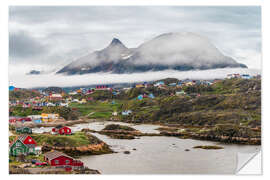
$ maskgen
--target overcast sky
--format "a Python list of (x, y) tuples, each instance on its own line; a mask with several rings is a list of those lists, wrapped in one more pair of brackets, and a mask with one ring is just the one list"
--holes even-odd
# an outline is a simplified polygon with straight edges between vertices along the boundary
[[(94, 51), (102, 49), (109, 45), (109, 44), (114, 37), (118, 38), (129, 48), (137, 47), (142, 43), (151, 39), (163, 33), (174, 32), (191, 32), (196, 33), (209, 39), (223, 54), (234, 58), (237, 62), (246, 64), (251, 69), (256, 69), (260, 71), (261, 63), (261, 11), (260, 7), (251, 6), (241, 7), (204, 7), (200, 6), (192, 7), (176, 6), (172, 7), (160, 6), (121, 6), (86, 6), (82, 7), (54, 6), (43, 7), (11, 6), (9, 10), (9, 35), (10, 41), (9, 78), (10, 82), (21, 87), (32, 87), (44, 85), (43, 81), (48, 85), (75, 85), (86, 83), (96, 83), (95, 79), (113, 82), (117, 80), (124, 82), (134, 80), (134, 75), (129, 79), (127, 74), (120, 77), (108, 78), (113, 76), (101, 74), (73, 77), (73, 81), (67, 80), (71, 78), (53, 74), (55, 71), (60, 69), (65, 65), (76, 59)], [(210, 73), (206, 71), (198, 72), (197, 75), (201, 78), (209, 78), (209, 73), (212, 78), (225, 76), (229, 71), (223, 70), (215, 70)], [(171, 74), (166, 72), (149, 74), (150, 79), (161, 78)], [(45, 71), (44, 75), (32, 76), (26, 75), (31, 69)], [(234, 69), (229, 72), (234, 73), (240, 72), (238, 69)], [(183, 74), (188, 74), (192, 77), (193, 72)], [(179, 72), (179, 77), (184, 75)]]
[(224, 54), (232, 57), (239, 62), (248, 65), (249, 68), (260, 68), (261, 54), (261, 11), (260, 7), (185, 7), (146, 6), (120, 7), (115, 6), (99, 7), (92, 6), (84, 7), (67, 7), (60, 6), (42, 7), (12, 6), (9, 11), (10, 53), (10, 66), (18, 67), (20, 66), (44, 70), (49, 66), (59, 68), (75, 59), (95, 50), (99, 50), (105, 47), (109, 44), (113, 37), (117, 37), (128, 47), (137, 47), (142, 43), (154, 37), (163, 33), (174, 32), (193, 32), (207, 37)]

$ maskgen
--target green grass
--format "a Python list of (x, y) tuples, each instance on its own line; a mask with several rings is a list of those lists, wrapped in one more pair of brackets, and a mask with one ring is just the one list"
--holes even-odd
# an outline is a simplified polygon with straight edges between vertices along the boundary
[[(87, 135), (83, 132), (76, 132), (75, 134), (71, 135), (60, 135), (42, 134), (32, 134), (31, 137), (36, 141), (39, 146), (45, 144), (61, 146), (65, 146), (74, 147), (83, 146), (91, 144), (96, 144), (100, 142), (100, 140), (93, 136), (89, 135)], [(11, 136), (10, 139), (14, 139), (14, 136)]]
[(102, 102), (98, 101), (86, 103), (87, 104), (71, 103), (70, 106), (72, 108), (77, 108), (79, 112), (80, 112), (82, 116), (87, 116), (91, 118), (107, 118), (111, 117), (112, 113), (113, 112), (119, 110), (119, 109), (122, 104), (122, 102), (118, 100), (119, 101), (115, 101), (115, 104), (112, 104), (111, 101), (106, 102)]

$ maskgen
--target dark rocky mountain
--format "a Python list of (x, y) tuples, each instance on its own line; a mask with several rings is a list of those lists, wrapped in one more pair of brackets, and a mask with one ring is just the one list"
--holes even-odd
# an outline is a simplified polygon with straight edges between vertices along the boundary
[(41, 71), (35, 70), (31, 70), (31, 71), (26, 74), (29, 75), (37, 75), (41, 74)]
[(48, 87), (44, 89), (43, 88), (43, 92), (48, 93), (46, 94), (53, 93), (61, 93), (65, 91), (61, 88), (59, 87)]
[(193, 33), (166, 33), (168, 34), (163, 34), (149, 41), (144, 43), (137, 48), (128, 48), (118, 39), (114, 38), (109, 46), (99, 51), (96, 51), (73, 62), (63, 68), (56, 73), (64, 73), (70, 75), (103, 72), (120, 73), (128, 73), (152, 71), (158, 71), (170, 69), (182, 71), (199, 69), (198, 70), (221, 68), (234, 67), (248, 68), (246, 65), (238, 63), (230, 57), (224, 56), (208, 39)]

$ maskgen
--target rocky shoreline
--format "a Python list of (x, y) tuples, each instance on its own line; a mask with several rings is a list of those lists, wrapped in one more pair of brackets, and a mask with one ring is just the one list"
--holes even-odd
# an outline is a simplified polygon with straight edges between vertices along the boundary
[(165, 136), (171, 136), (183, 138), (188, 138), (200, 140), (204, 140), (221, 142), (226, 143), (244, 144), (249, 145), (261, 145), (261, 138), (257, 137), (252, 138), (240, 137), (234, 137), (218, 135), (203, 134), (191, 133), (170, 132), (167, 131), (163, 131), (159, 133)]
[(99, 144), (87, 145), (88, 146), (71, 147), (67, 146), (63, 147), (48, 145), (46, 145), (42, 146), (42, 152), (47, 152), (53, 150), (57, 150), (65, 153), (71, 156), (76, 157), (84, 155), (95, 155), (104, 154), (113, 153), (113, 152), (108, 145), (103, 142)]
[(192, 132), (186, 132), (182, 133), (182, 132), (161, 131), (159, 132), (161, 133), (143, 133), (139, 131), (134, 131), (114, 130), (105, 130), (97, 131), (89, 129), (84, 129), (81, 131), (86, 132), (98, 133), (100, 134), (107, 135), (112, 138), (119, 139), (135, 139), (136, 137), (145, 136), (172, 136), (182, 138), (187, 138), (201, 140), (215, 141), (219, 142), (228, 143), (240, 144), (253, 145), (261, 145), (261, 138), (259, 137), (250, 137), (252, 138), (244, 137), (233, 137), (221, 135), (205, 134), (196, 133)]
[(143, 133), (139, 131), (136, 130), (136, 131), (117, 130), (105, 130), (97, 131), (86, 128), (87, 129), (82, 129), (82, 132), (88, 132), (97, 133), (109, 136), (110, 137), (116, 139), (135, 139), (136, 137), (143, 136), (162, 136), (162, 134), (154, 133)]
[(40, 168), (28, 167), (32, 165), (30, 164), (24, 164), (20, 166), (15, 165), (9, 166), (9, 174), (101, 174), (98, 170), (90, 169), (86, 167), (84, 169), (78, 170), (66, 171), (66, 169), (65, 168), (61, 168), (47, 167)]

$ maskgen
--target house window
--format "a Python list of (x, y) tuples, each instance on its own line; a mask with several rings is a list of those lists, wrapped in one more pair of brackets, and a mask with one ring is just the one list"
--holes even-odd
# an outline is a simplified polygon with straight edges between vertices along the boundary
[(29, 152), (33, 152), (33, 149), (31, 148), (30, 147)]
[(29, 139), (29, 142), (32, 142), (32, 139)]
[(59, 164), (59, 160), (55, 160), (55, 164)]
[(17, 147), (21, 146), (21, 145), (18, 141), (16, 144)]
[(66, 164), (69, 164), (71, 162), (68, 160), (66, 160)]

